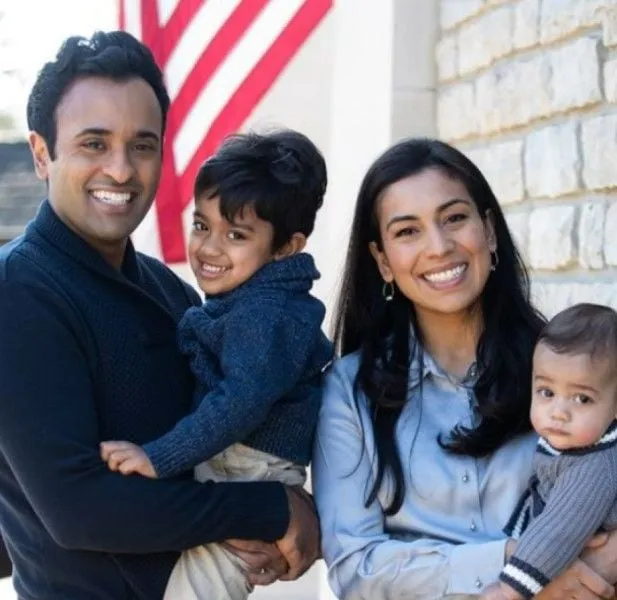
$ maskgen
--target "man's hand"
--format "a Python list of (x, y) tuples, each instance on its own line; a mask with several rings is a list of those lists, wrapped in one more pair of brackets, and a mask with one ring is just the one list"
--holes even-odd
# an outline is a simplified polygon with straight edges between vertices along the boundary
[(240, 558), (246, 563), (246, 575), (249, 582), (253, 585), (269, 585), (287, 573), (289, 567), (286, 561), (275, 544), (258, 541), (250, 541), (234, 539), (230, 539), (222, 544), (226, 549)]
[(125, 475), (132, 474), (140, 474), (149, 478), (157, 478), (154, 468), (149, 458), (140, 446), (126, 441), (107, 441), (100, 444), (101, 457), (107, 464), (110, 470), (119, 472)]
[(289, 504), (290, 517), (288, 529), (283, 538), (275, 543), (290, 567), (288, 572), (279, 579), (286, 581), (294, 580), (301, 576), (321, 556), (320, 547), (320, 533), (319, 522), (312, 496), (300, 487), (286, 487)]
[(571, 566), (555, 578), (539, 594), (535, 596), (536, 600), (562, 600), (566, 599), (585, 600), (595, 600), (602, 599), (609, 600), (614, 598), (614, 587), (581, 560), (576, 560)]

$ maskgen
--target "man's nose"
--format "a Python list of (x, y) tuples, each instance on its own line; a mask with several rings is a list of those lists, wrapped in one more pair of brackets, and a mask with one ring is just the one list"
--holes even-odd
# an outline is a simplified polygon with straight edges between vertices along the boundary
[(132, 179), (135, 169), (128, 152), (123, 148), (110, 153), (109, 157), (105, 165), (105, 173), (118, 184), (125, 184)]

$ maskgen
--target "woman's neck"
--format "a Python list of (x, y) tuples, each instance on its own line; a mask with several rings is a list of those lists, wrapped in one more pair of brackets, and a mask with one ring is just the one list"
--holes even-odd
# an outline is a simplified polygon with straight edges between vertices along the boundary
[(421, 330), (424, 348), (444, 371), (458, 379), (462, 379), (467, 373), (471, 364), (476, 360), (476, 350), (478, 341), (483, 328), (481, 311), (477, 310), (464, 314), (451, 314), (435, 313), (428, 311), (417, 311), (418, 326)]

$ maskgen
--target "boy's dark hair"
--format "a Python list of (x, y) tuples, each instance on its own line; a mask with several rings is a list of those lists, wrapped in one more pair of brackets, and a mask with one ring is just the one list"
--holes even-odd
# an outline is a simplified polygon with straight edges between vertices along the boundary
[(538, 339), (538, 343), (542, 343), (558, 354), (586, 354), (593, 358), (609, 358), (613, 360), (617, 357), (617, 312), (608, 306), (586, 303), (580, 303), (562, 311), (552, 318), (542, 331)]
[(326, 165), (322, 154), (309, 138), (298, 132), (290, 130), (281, 130), (266, 134), (249, 133), (232, 135), (226, 138), (216, 153), (203, 164), (196, 178), (194, 189), (195, 199), (220, 197), (220, 213), (230, 222), (247, 207), (252, 207), (259, 218), (271, 223), (274, 229), (273, 250), (279, 249), (297, 232), (309, 236), (313, 230), (317, 211), (322, 205), (327, 185)]
[(103, 77), (118, 81), (123, 81), (134, 78), (142, 78), (151, 86), (160, 104), (162, 116), (162, 134), (165, 130), (166, 118), (170, 101), (165, 86), (162, 73), (148, 48), (128, 33), (121, 31), (113, 32), (97, 32), (89, 39), (79, 36), (70, 37), (64, 41), (54, 60), (46, 63), (39, 73), (28, 98), (27, 109), (27, 121), (29, 129), (38, 132), (45, 140), (52, 161), (55, 157), (56, 130), (55, 111), (68, 88), (74, 81), (88, 77)]

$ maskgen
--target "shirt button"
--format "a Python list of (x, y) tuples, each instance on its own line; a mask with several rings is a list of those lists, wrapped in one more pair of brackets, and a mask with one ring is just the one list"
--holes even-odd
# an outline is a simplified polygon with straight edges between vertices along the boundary
[(470, 530), (472, 531), (476, 531), (477, 529), (477, 527), (474, 521), (472, 520), (470, 524)]
[(481, 588), (483, 587), (483, 584), (480, 578), (476, 578), (475, 584), (476, 588), (480, 589)]
[(470, 478), (469, 477), (469, 476), (466, 472), (462, 477), (463, 484), (464, 483), (468, 483)]

